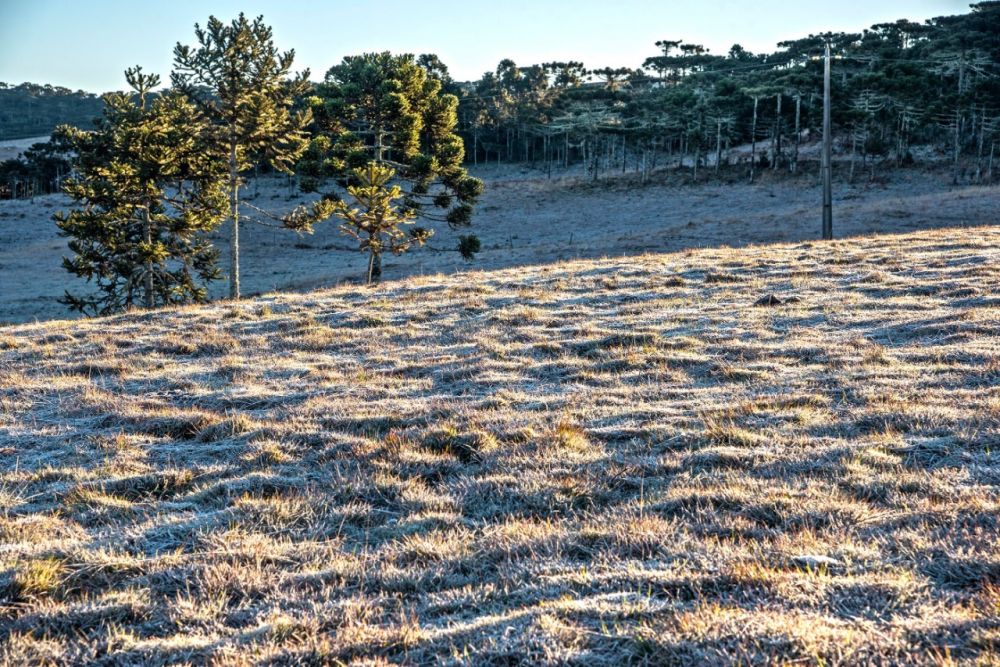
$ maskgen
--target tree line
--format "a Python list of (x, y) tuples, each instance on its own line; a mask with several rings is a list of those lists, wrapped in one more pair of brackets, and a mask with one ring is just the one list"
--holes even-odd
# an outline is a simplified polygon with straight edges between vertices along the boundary
[(60, 124), (89, 125), (92, 119), (101, 113), (103, 106), (101, 98), (97, 95), (79, 90), (75, 91), (61, 86), (44, 85), (27, 82), (16, 85), (0, 82), (0, 141), (47, 136)]
[[(975, 3), (968, 14), (935, 18), (920, 24), (905, 20), (876, 25), (860, 33), (826, 33), (783, 42), (774, 53), (754, 54), (735, 44), (725, 55), (712, 54), (704, 46), (671, 39), (660, 40), (641, 67), (589, 69), (581, 62), (552, 62), (520, 67), (508, 58), (471, 85), (455, 86), (464, 90), (459, 109), (460, 127), (472, 163), (529, 162), (551, 172), (553, 166), (583, 165), (594, 179), (607, 172), (633, 170), (643, 174), (665, 163), (690, 168), (694, 176), (736, 165), (751, 181), (763, 169), (796, 171), (801, 161), (800, 143), (821, 128), (823, 62), (819, 58), (830, 43), (834, 55), (833, 120), (842, 155), (849, 156), (850, 174), (879, 162), (900, 165), (914, 160), (912, 146), (935, 146), (954, 163), (955, 178), (984, 183), (992, 177), (1000, 119), (1000, 1)], [(748, 145), (749, 155), (731, 149)]]

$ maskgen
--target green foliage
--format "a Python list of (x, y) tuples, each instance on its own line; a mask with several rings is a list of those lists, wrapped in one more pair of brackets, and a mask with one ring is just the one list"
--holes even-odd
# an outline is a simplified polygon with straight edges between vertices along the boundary
[(195, 100), (210, 122), (204, 135), (218, 151), (229, 170), (228, 192), (230, 203), (230, 297), (239, 298), (239, 238), (240, 210), (238, 193), (242, 182), (239, 175), (262, 160), (278, 171), (289, 173), (308, 145), (306, 128), (312, 120), (309, 110), (294, 112), (295, 101), (309, 90), (308, 69), (296, 76), (290, 75), (295, 51), (279, 53), (273, 42), (271, 29), (259, 16), (251, 22), (242, 14), (228, 25), (211, 15), (205, 28), (195, 25), (197, 44), (195, 49), (178, 43), (175, 48), (172, 81), (175, 88)]
[(212, 123), (211, 138), (222, 148), (235, 149), (238, 171), (244, 171), (260, 161), (266, 161), (276, 170), (289, 173), (307, 143), (305, 128), (311, 120), (309, 111), (293, 112), (294, 101), (309, 89), (308, 69), (294, 76), (290, 72), (294, 59), (294, 50), (279, 53), (273, 42), (272, 30), (259, 16), (251, 22), (242, 14), (228, 25), (211, 15), (205, 28), (195, 25), (197, 48), (192, 48), (178, 43), (174, 50), (174, 69), (171, 75), (173, 86), (196, 102)]
[[(455, 133), (458, 99), (442, 90), (448, 80), (446, 68), (433, 56), (421, 56), (422, 67), (411, 55), (394, 56), (388, 53), (371, 53), (345, 58), (342, 63), (330, 69), (312, 101), (316, 124), (315, 138), (299, 165), (304, 190), (317, 190), (330, 180), (342, 188), (349, 185), (352, 172), (372, 160), (391, 167), (399, 180), (407, 185), (404, 204), (409, 214), (435, 220), (446, 220), (453, 225), (468, 225), (471, 219), (471, 208), (482, 191), (482, 182), (469, 176), (463, 166), (464, 150), (461, 138)], [(450, 209), (444, 215), (433, 213), (434, 209)]]
[(225, 213), (224, 176), (213, 148), (202, 140), (209, 122), (197, 108), (181, 94), (166, 94), (149, 103), (149, 93), (160, 81), (137, 68), (126, 71), (126, 77), (135, 94), (114, 93), (104, 96), (105, 112), (93, 132), (65, 126), (57, 129), (56, 138), (76, 151), (74, 175), (65, 182), (65, 191), (79, 207), (54, 216), (62, 233), (71, 238), (69, 245), (75, 256), (63, 260), (67, 271), (97, 285), (97, 294), (79, 296), (67, 293), (63, 301), (73, 310), (100, 315), (141, 307), (207, 301), (206, 283), (218, 278), (217, 253), (205, 236), (221, 222)]
[(423, 245), (433, 232), (417, 226), (405, 231), (402, 226), (412, 224), (416, 215), (401, 200), (405, 197), (399, 185), (393, 183), (395, 171), (375, 161), (369, 161), (365, 168), (353, 170), (353, 184), (348, 186), (347, 191), (354, 205), (342, 200), (333, 204), (333, 214), (342, 220), (341, 231), (358, 241), (360, 251), (369, 253), (370, 257), (367, 282), (371, 283), (376, 277), (374, 273), (377, 260), (383, 253), (401, 254), (414, 245)]

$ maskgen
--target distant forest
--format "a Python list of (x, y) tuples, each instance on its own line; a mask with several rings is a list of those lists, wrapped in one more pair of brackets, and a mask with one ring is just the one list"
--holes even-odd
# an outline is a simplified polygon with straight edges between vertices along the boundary
[[(850, 169), (879, 161), (899, 165), (915, 160), (911, 146), (929, 146), (956, 165), (956, 177), (979, 183), (991, 177), (1000, 127), (1000, 1), (972, 4), (970, 13), (917, 23), (906, 20), (876, 25), (859, 33), (827, 33), (784, 42), (772, 53), (750, 53), (737, 43), (724, 55), (713, 54), (700, 45), (677, 39), (659, 40), (641, 67), (589, 69), (581, 62), (554, 62), (521, 67), (509, 59), (472, 84), (445, 83), (460, 98), (459, 125), (470, 161), (527, 161), (546, 166), (583, 162), (594, 179), (604, 170), (646, 171), (660, 164), (687, 165), (697, 177), (699, 166), (740, 164), (750, 177), (761, 168), (796, 170), (800, 142), (821, 130), (823, 95), (823, 54), (828, 43), (833, 53), (833, 122), (838, 154), (851, 156)], [(751, 155), (729, 156), (730, 147), (749, 146)]]
[(99, 96), (82, 91), (73, 91), (64, 87), (26, 83), (15, 85), (0, 82), (0, 141), (43, 136), (48, 136), (59, 124), (68, 124), (91, 128), (94, 119), (101, 115), (104, 105)]

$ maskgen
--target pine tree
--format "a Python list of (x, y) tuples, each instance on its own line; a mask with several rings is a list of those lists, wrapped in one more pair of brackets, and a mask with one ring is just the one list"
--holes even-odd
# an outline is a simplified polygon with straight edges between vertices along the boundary
[(114, 93), (104, 96), (105, 112), (95, 131), (88, 132), (65, 126), (57, 130), (57, 138), (72, 147), (76, 154), (74, 175), (64, 183), (64, 191), (82, 207), (54, 216), (63, 235), (71, 237), (69, 247), (76, 255), (64, 259), (64, 267), (72, 274), (97, 283), (98, 294), (77, 296), (67, 292), (63, 300), (71, 309), (99, 316), (140, 306), (145, 307), (206, 301), (206, 284), (218, 277), (217, 252), (205, 236), (225, 219), (224, 175), (217, 168), (209, 147), (200, 140), (208, 123), (195, 106), (179, 94), (165, 94), (151, 101), (151, 92), (159, 83), (159, 76), (143, 74), (139, 67), (126, 71), (126, 79), (134, 94)]
[(197, 47), (193, 49), (178, 43), (174, 51), (173, 85), (196, 101), (213, 123), (209, 135), (214, 145), (224, 152), (229, 174), (228, 189), (231, 226), (230, 235), (230, 297), (236, 299), (240, 296), (239, 234), (240, 228), (239, 190), (242, 183), (240, 174), (264, 159), (278, 171), (289, 173), (307, 145), (305, 128), (311, 120), (309, 112), (293, 113), (292, 108), (296, 99), (308, 90), (308, 69), (295, 77), (290, 74), (294, 58), (294, 49), (280, 54), (273, 43), (272, 31), (259, 15), (252, 23), (242, 14), (228, 26), (211, 15), (204, 30), (195, 24)]
[[(317, 191), (332, 181), (342, 188), (357, 185), (361, 173), (368, 173), (371, 161), (377, 164), (376, 174), (392, 172), (402, 196), (398, 209), (401, 216), (446, 222), (454, 229), (471, 224), (473, 205), (482, 191), (482, 182), (468, 175), (463, 166), (464, 143), (456, 133), (458, 99), (442, 92), (442, 82), (438, 76), (432, 76), (409, 55), (395, 56), (386, 52), (344, 58), (342, 63), (330, 69), (311, 102), (316, 122), (316, 135), (298, 169), (304, 191)], [(375, 253), (369, 277), (378, 277), (380, 253)], [(320, 219), (324, 212), (322, 203), (312, 210), (312, 219)], [(341, 200), (341, 192), (327, 192), (325, 200)], [(302, 220), (293, 216), (291, 227)], [(298, 229), (309, 229), (307, 224), (299, 224)], [(398, 253), (408, 249), (401, 245)]]

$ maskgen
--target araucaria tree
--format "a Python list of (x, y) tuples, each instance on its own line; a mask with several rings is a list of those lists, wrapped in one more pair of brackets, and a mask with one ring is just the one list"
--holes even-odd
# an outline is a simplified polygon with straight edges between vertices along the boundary
[(105, 111), (94, 132), (63, 126), (55, 135), (76, 153), (74, 175), (64, 183), (64, 190), (80, 207), (54, 217), (75, 256), (63, 259), (66, 270), (97, 284), (97, 294), (78, 296), (67, 292), (63, 300), (71, 309), (98, 316), (134, 308), (207, 301), (207, 283), (219, 277), (217, 252), (206, 237), (226, 216), (225, 178), (208, 146), (201, 141), (208, 121), (183, 95), (169, 93), (152, 98), (151, 92), (159, 83), (159, 77), (134, 68), (126, 71), (126, 78), (134, 93), (112, 93), (104, 96)]
[(433, 232), (416, 226), (405, 232), (402, 226), (414, 223), (413, 211), (400, 201), (404, 196), (400, 186), (392, 183), (395, 173), (392, 169), (370, 160), (366, 166), (355, 170), (352, 175), (356, 184), (347, 186), (347, 191), (356, 206), (341, 200), (334, 205), (333, 214), (342, 220), (341, 229), (348, 235), (359, 241), (361, 250), (368, 253), (369, 257), (366, 280), (369, 285), (375, 280), (374, 272), (377, 261), (383, 253), (402, 254), (414, 244), (422, 245)]
[[(455, 133), (458, 101), (454, 95), (443, 93), (439, 65), (429, 72), (410, 55), (395, 55), (385, 52), (348, 57), (328, 71), (311, 104), (315, 120), (315, 137), (298, 167), (303, 189), (310, 191), (326, 190), (326, 200), (340, 201), (345, 191), (357, 200), (350, 187), (382, 188), (377, 201), (384, 201), (389, 194), (385, 189), (399, 188), (399, 202), (393, 208), (402, 219), (420, 218), (448, 223), (453, 229), (470, 225), (474, 204), (483, 189), (482, 182), (468, 175), (462, 164), (464, 156), (464, 141)], [(379, 278), (381, 250), (372, 253), (368, 274), (370, 281)], [(458, 248), (468, 259), (478, 245), (471, 236), (463, 238)], [(395, 246), (392, 252), (404, 252), (410, 243)], [(427, 55), (419, 62), (440, 63)], [(367, 185), (362, 175), (373, 175)], [(316, 210), (312, 217), (319, 218), (323, 210)], [(333, 183), (340, 189), (326, 188)]]
[(204, 29), (194, 26), (198, 44), (194, 49), (177, 43), (174, 52), (173, 86), (194, 100), (212, 122), (207, 135), (225, 157), (228, 170), (229, 217), (231, 221), (230, 240), (230, 298), (240, 297), (239, 233), (240, 229), (239, 190), (242, 182), (240, 174), (261, 161), (267, 161), (276, 170), (288, 173), (308, 144), (305, 129), (311, 120), (309, 112), (293, 113), (292, 108), (296, 98), (308, 90), (308, 69), (297, 76), (290, 75), (295, 51), (279, 53), (273, 43), (271, 29), (260, 16), (251, 22), (242, 14), (227, 26), (212, 15)]

